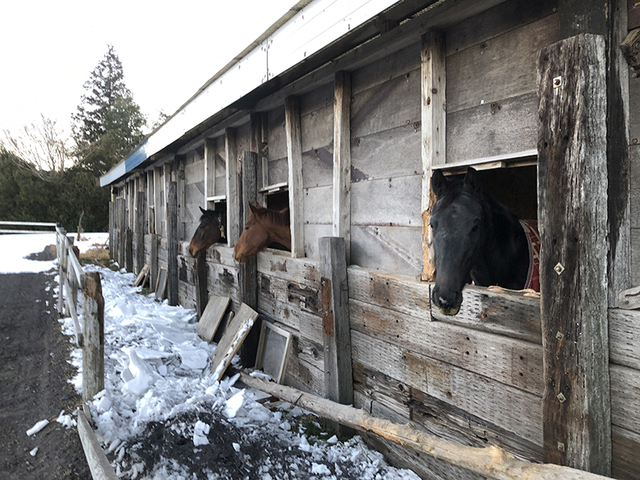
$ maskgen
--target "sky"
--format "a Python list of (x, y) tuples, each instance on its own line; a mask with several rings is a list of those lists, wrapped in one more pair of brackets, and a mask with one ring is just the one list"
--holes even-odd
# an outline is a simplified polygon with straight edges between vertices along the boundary
[(133, 92), (133, 97), (153, 125), (161, 111), (170, 115), (192, 96), (200, 87), (234, 56), (240, 52), (297, 3), (296, 0), (234, 0), (163, 2), (144, 0), (113, 0), (109, 2), (78, 0), (22, 0), (1, 2), (0, 16), (3, 20), (0, 36), (0, 132), (8, 130), (15, 134), (24, 126), (40, 122), (40, 115), (56, 120), (58, 129), (70, 134), (71, 114), (75, 112), (85, 91), (83, 85), (107, 51), (107, 45), (112, 44), (123, 65), (126, 86)]

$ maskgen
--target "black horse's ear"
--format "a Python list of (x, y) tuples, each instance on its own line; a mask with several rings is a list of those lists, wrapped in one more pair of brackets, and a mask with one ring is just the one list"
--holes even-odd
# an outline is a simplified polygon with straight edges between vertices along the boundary
[(465, 190), (473, 195), (475, 195), (479, 193), (481, 189), (480, 184), (478, 177), (477, 171), (473, 167), (469, 167), (464, 179), (463, 185)]
[(435, 170), (432, 175), (431, 180), (431, 187), (435, 194), (438, 199), (446, 190), (448, 186), (449, 182), (443, 174), (441, 170)]
[(208, 212), (201, 207), (199, 207), (199, 208), (202, 213), (202, 214), (206, 214)]

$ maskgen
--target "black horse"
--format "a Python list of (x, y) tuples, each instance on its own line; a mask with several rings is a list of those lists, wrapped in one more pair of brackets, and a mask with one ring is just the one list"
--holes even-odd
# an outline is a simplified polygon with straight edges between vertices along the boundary
[(457, 315), (462, 302), (462, 290), (465, 284), (472, 281), (479, 286), (497, 285), (509, 289), (523, 289), (529, 276), (530, 252), (526, 233), (517, 217), (506, 207), (484, 192), (479, 184), (477, 172), (470, 167), (463, 180), (447, 180), (440, 170), (436, 170), (432, 176), (431, 185), (437, 199), (432, 212), (430, 223), (432, 229), (436, 266), (436, 281), (432, 294), (432, 300), (442, 313), (448, 315)]

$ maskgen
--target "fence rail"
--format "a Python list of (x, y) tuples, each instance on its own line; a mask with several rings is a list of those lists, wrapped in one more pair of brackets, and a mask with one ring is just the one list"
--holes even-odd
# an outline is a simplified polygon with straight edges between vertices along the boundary
[(57, 228), (58, 225), (56, 223), (46, 222), (29, 222), (7, 221), (0, 221), (0, 227), (37, 227), (42, 228), (42, 230), (30, 229), (2, 228), (0, 228), (0, 234), (24, 234), (44, 233), (48, 232), (45, 229)]

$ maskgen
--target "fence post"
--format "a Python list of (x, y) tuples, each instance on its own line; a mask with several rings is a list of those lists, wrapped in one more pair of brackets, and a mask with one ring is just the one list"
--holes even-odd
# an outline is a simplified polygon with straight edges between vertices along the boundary
[(84, 331), (83, 362), (83, 402), (91, 401), (96, 394), (104, 389), (104, 299), (102, 293), (100, 276), (98, 272), (87, 272), (85, 276), (83, 288), (84, 300), (83, 309)]
[(57, 238), (57, 250), (59, 269), (59, 295), (58, 312), (61, 317), (64, 313), (64, 287), (66, 280), (66, 263), (67, 241), (66, 231), (61, 227), (60, 227)]
[[(341, 237), (321, 237), (319, 241), (322, 312), (322, 323), (324, 346), (325, 395), (329, 399), (342, 404), (349, 405), (353, 404), (353, 383), (350, 330), (348, 277), (347, 273), (345, 239)], [(348, 433), (339, 424), (335, 423), (334, 427), (342, 434)]]

